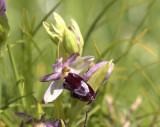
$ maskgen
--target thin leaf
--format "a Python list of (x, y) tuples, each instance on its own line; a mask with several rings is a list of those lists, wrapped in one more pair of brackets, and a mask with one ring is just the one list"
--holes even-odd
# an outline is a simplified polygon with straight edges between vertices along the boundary
[(61, 0), (49, 11), (39, 23), (33, 32), (33, 37), (35, 35), (42, 25), (43, 22), (56, 10), (60, 5), (63, 1), (64, 0)]
[(44, 62), (45, 62), (45, 60), (42, 52), (36, 42), (33, 38), (31, 34), (24, 29), (23, 30), (22, 26), (20, 26), (22, 30), (33, 43), (35, 47), (39, 53)]
[(157, 106), (156, 105), (152, 99), (148, 94), (146, 90), (143, 88), (140, 89), (142, 93), (152, 108), (153, 112), (155, 110)]
[(102, 62), (103, 60), (102, 56), (101, 56), (97, 46), (95, 41), (94, 45), (96, 52), (98, 56), (101, 60)]
[[(97, 23), (95, 30), (96, 28), (96, 30), (100, 28), (104, 25), (109, 21), (114, 18), (118, 15), (119, 15), (119, 13), (121, 10), (119, 8), (113, 12), (106, 18), (98, 24)], [(144, 4), (146, 2), (150, 0), (140, 0), (142, 1), (139, 0), (137, 1), (133, 1), (135, 2), (130, 4), (124, 9), (124, 13), (125, 13), (130, 9), (136, 7), (138, 5)]]
[(37, 17), (37, 15), (34, 15), (32, 18), (30, 25), (31, 29), (30, 27), (30, 32), (32, 33), (35, 25), (35, 21)]
[(98, 22), (109, 8), (112, 7), (113, 4), (117, 1), (119, 0), (113, 0), (108, 4), (107, 4), (99, 14), (95, 19), (89, 28), (84, 40), (85, 44), (84, 42), (84, 51), (88, 40), (88, 39), (95, 28), (95, 26), (96, 26)]
[[(101, 107), (102, 106), (98, 105), (90, 111), (88, 115), (88, 119), (94, 114), (98, 111), (99, 111)], [(84, 123), (85, 117), (83, 115), (82, 118), (76, 122), (77, 123), (73, 126), (75, 127), (79, 126), (83, 121)]]
[[(146, 19), (147, 18), (151, 8), (153, 5), (155, 1), (156, 0), (152, 0), (150, 4), (148, 5), (148, 9), (146, 14), (142, 20), (141, 21), (139, 25), (138, 25), (131, 38), (131, 40), (135, 38), (136, 35), (140, 29), (143, 25)], [(133, 44), (129, 45), (127, 50), (114, 61), (116, 64), (120, 59), (121, 61), (121, 57), (122, 58), (129, 53), (129, 52), (135, 44), (134, 42)]]
[(138, 64), (139, 63), (135, 63), (136, 68), (139, 70), (142, 75), (146, 80), (151, 87), (151, 89), (152, 87), (154, 91), (160, 98), (160, 89), (154, 85), (152, 81), (149, 77)]
[(31, 92), (33, 93), (30, 93), (15, 99), (11, 101), (2, 107), (0, 109), (2, 111), (7, 110), (5, 109), (9, 108), (9, 104), (10, 106), (11, 104), (16, 102), (16, 101), (20, 100), (25, 97), (29, 96), (33, 96), (31, 95), (35, 92)]
[[(141, 67), (143, 71), (145, 68), (146, 68), (158, 63), (160, 63), (160, 60), (156, 60), (156, 61), (150, 63)], [(136, 69), (128, 75), (128, 79), (130, 77), (134, 74), (140, 70)]]
[(127, 0), (123, 0), (123, 2), (120, 12), (119, 16), (120, 14), (119, 19), (117, 23), (116, 31), (115, 31), (113, 39), (117, 38), (116, 37), (119, 33), (120, 28), (122, 23), (123, 18), (126, 6), (126, 4)]

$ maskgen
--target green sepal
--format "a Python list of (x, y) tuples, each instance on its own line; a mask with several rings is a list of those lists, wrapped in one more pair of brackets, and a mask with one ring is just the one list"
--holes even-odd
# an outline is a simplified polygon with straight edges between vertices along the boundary
[(79, 49), (79, 53), (81, 57), (83, 49), (84, 41), (82, 35), (78, 26), (78, 25), (75, 20), (71, 19), (72, 25), (72, 27), (71, 27), (75, 35), (76, 35), (80, 42)]
[(43, 26), (45, 27), (46, 31), (48, 34), (51, 40), (57, 45), (59, 41), (59, 37), (56, 33), (55, 35), (55, 32), (52, 26), (46, 22), (43, 22)]
[(92, 87), (95, 92), (98, 90), (104, 80), (109, 68), (112, 63), (112, 60), (108, 62), (98, 69), (91, 77), (88, 81), (87, 83)]
[(78, 35), (80, 42), (81, 45), (80, 48), (83, 48), (84, 42), (82, 35), (78, 26), (78, 25), (75, 20), (71, 19), (72, 25), (72, 30), (74, 31), (75, 35), (79, 34)]
[(78, 46), (77, 39), (73, 32), (71, 32), (67, 27), (64, 32), (63, 40), (63, 44), (65, 49), (67, 53), (71, 55), (75, 53), (79, 52), (79, 47)]
[(54, 12), (55, 23), (55, 27), (63, 34), (64, 29), (65, 31), (66, 25), (62, 17), (58, 14)]

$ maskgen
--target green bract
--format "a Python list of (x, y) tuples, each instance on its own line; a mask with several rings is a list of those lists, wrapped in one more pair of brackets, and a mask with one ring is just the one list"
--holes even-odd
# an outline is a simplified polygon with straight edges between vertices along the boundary
[(54, 25), (52, 23), (51, 25), (46, 22), (43, 22), (43, 24), (49, 36), (53, 42), (57, 45), (58, 45), (57, 56), (66, 58), (66, 55), (64, 56), (63, 54), (67, 54), (67, 56), (69, 56), (75, 53), (79, 53), (80, 55), (82, 54), (83, 46), (84, 43), (83, 40), (80, 30), (77, 24), (73, 19), (71, 20), (72, 24), (73, 25), (68, 28), (65, 23), (61, 16), (56, 13), (54, 13), (55, 22)]

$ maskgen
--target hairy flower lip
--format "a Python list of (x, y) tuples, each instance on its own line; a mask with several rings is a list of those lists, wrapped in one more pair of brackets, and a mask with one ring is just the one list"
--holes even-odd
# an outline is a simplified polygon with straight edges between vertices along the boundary
[(77, 98), (82, 101), (86, 102), (90, 102), (94, 101), (95, 93), (93, 89), (91, 88), (89, 84), (85, 82), (83, 78), (78, 75), (73, 73), (69, 73), (64, 79), (65, 79), (65, 83), (63, 84), (64, 88), (70, 91), (71, 95), (71, 97), (76, 98)]
[[(73, 73), (78, 74), (84, 70), (94, 59), (94, 57), (92, 56), (88, 56), (82, 57), (78, 59), (76, 59), (79, 54), (80, 53), (75, 53), (62, 64), (63, 58), (59, 58), (55, 64), (53, 64), (54, 73), (47, 75), (41, 77), (40, 80), (41, 82), (45, 82), (52, 81), (46, 92), (44, 96), (44, 99), (45, 103), (51, 102), (55, 100), (63, 91), (64, 87), (63, 86), (64, 81), (64, 77), (68, 75), (68, 73)], [(65, 73), (64, 70), (66, 71)], [(68, 69), (66, 70), (64, 69)]]

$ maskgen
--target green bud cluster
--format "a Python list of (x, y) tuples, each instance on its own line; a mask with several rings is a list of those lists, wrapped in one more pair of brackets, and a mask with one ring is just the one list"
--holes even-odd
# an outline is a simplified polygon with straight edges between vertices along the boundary
[(43, 22), (43, 24), (49, 36), (54, 43), (58, 46), (57, 49), (57, 57), (64, 57), (62, 58), (67, 59), (69, 55), (70, 56), (75, 53), (79, 53), (80, 55), (82, 54), (83, 46), (84, 43), (83, 40), (80, 30), (76, 22), (72, 19), (71, 18), (72, 26), (68, 27), (66, 25), (64, 21), (61, 16), (56, 13), (54, 13), (55, 22), (53, 26), (53, 24), (48, 24), (47, 22)]

